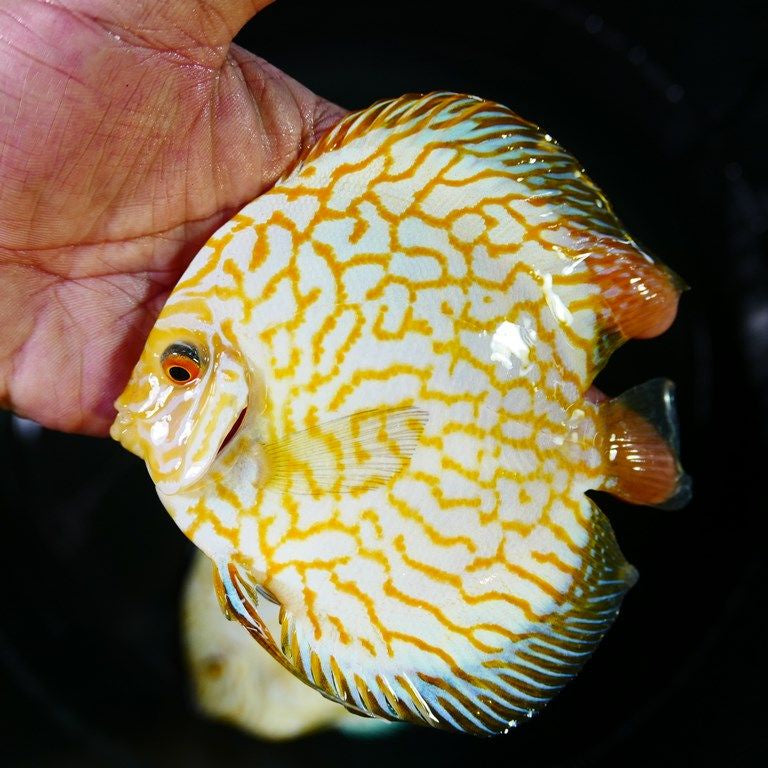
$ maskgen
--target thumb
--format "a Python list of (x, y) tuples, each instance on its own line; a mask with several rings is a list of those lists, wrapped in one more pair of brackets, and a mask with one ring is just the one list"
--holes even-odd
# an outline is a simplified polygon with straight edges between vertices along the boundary
[(234, 37), (247, 21), (274, 0), (166, 0), (162, 3), (155, 0), (78, 0), (75, 6), (78, 11), (92, 18), (132, 43), (158, 50), (175, 52), (205, 66), (219, 66), (226, 56), (228, 47)]

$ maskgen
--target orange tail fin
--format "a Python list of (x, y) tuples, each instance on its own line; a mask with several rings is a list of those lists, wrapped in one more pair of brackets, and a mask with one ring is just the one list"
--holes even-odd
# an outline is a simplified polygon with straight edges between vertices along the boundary
[(691, 480), (683, 471), (678, 458), (679, 445), (677, 421), (674, 402), (674, 385), (668, 380), (656, 379), (634, 388), (617, 398), (603, 402), (599, 407), (603, 423), (604, 450), (607, 479), (601, 489), (632, 503), (677, 510), (687, 503), (691, 495)]

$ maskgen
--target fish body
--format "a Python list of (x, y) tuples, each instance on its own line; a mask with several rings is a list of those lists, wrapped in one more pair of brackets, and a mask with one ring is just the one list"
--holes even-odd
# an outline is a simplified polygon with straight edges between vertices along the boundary
[[(602, 194), (552, 138), (500, 105), (453, 93), (403, 97), (348, 116), (268, 192), (245, 207), (210, 239), (171, 294), (121, 399), (112, 435), (146, 460), (161, 500), (181, 529), (214, 563), (221, 606), (297, 676), (357, 712), (482, 734), (503, 732), (540, 709), (580, 668), (617, 614), (621, 599), (637, 576), (619, 549), (608, 522), (585, 491), (603, 488), (636, 503), (680, 504), (689, 492), (676, 457), (671, 387), (655, 383), (608, 402), (589, 392), (592, 380), (614, 349), (627, 338), (654, 336), (672, 323), (680, 282), (628, 237)], [(257, 607), (264, 598), (280, 604), (279, 626), (267, 626)]]

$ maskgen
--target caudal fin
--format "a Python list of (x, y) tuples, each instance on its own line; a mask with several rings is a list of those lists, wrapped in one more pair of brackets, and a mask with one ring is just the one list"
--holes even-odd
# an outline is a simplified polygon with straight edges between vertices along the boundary
[(689, 501), (691, 494), (691, 480), (682, 469), (679, 459), (679, 433), (674, 398), (674, 383), (663, 379), (654, 379), (630, 390), (615, 399), (606, 401), (600, 405), (603, 427), (603, 449), (606, 466), (606, 480), (601, 489), (631, 503), (670, 509), (679, 509)]

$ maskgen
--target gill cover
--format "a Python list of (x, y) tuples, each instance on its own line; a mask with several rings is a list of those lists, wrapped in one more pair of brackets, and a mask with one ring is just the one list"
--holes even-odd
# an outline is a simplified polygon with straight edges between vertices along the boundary
[[(217, 334), (207, 338), (199, 333), (186, 333), (177, 327), (170, 329), (158, 325), (153, 330), (127, 387), (116, 403), (118, 416), (111, 429), (111, 436), (146, 462), (150, 474), (160, 493), (168, 495), (184, 490), (204, 476), (215, 459), (227, 435), (248, 403), (249, 382), (247, 369), (239, 352)], [(200, 374), (198, 379), (187, 384), (172, 381), (163, 367), (163, 353), (171, 345), (179, 343), (194, 344), (200, 352)]]

